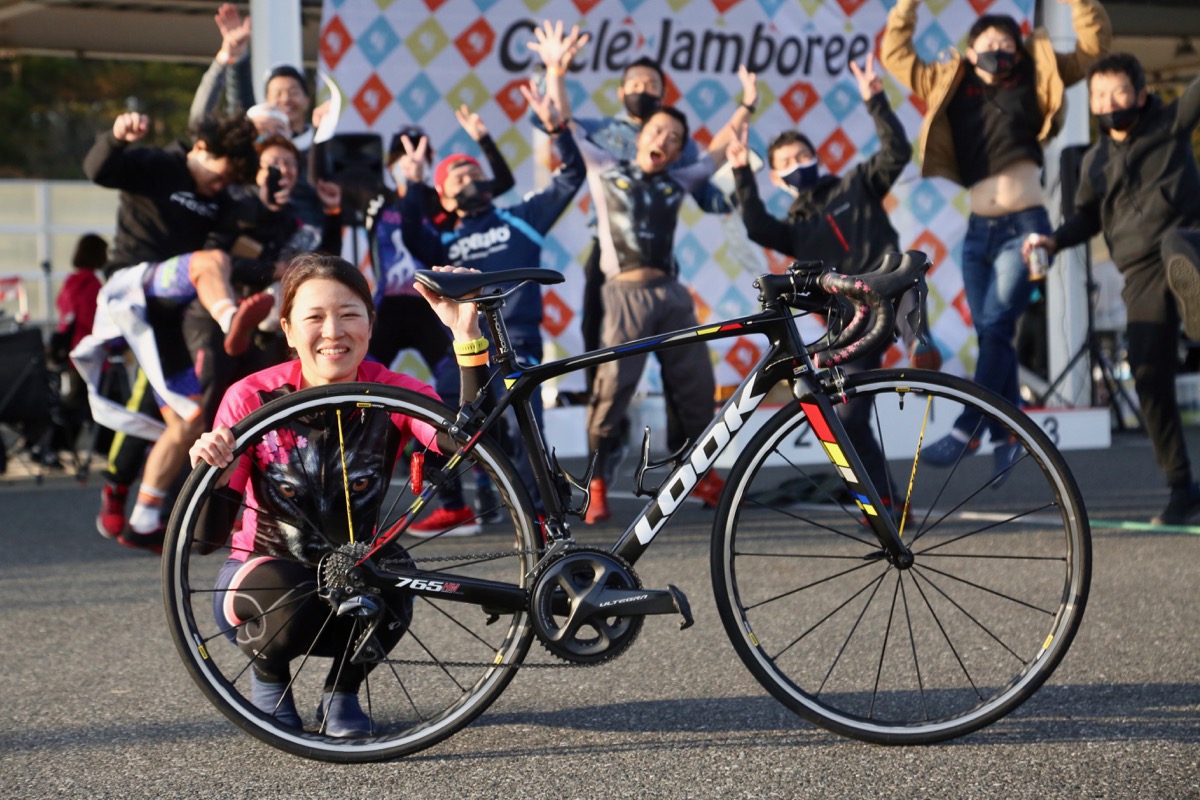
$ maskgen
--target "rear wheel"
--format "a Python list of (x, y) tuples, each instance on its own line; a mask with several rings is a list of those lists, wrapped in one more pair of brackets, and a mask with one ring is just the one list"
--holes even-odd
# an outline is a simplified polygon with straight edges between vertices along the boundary
[[(740, 657), (764, 687), (790, 708), (819, 725), (844, 735), (884, 744), (931, 743), (965, 734), (999, 719), (1030, 697), (1061, 661), (1080, 623), (1090, 580), (1090, 534), (1082, 499), (1066, 464), (1047, 436), (1020, 411), (970, 382), (936, 373), (880, 371), (850, 377), (840, 414), (859, 412), (871, 420), (854, 443), (892, 514), (904, 519), (901, 534), (916, 559), (911, 569), (897, 569), (882, 557), (881, 547), (826, 458), (803, 410), (793, 403), (768, 420), (748, 444), (729, 475), (715, 525), (711, 553), (714, 588), (721, 619)], [(933, 466), (918, 453), (946, 433), (962, 411), (979, 412), (978, 449), (945, 467)]]
[[(541, 548), (528, 497), (506, 456), (488, 439), (481, 439), (461, 461), (448, 463), (422, 444), (431, 429), (444, 453), (463, 433), (451, 433), (455, 413), (426, 397), (407, 390), (375, 384), (346, 384), (302, 391), (264, 405), (235, 426), (235, 462), (227, 471), (202, 465), (190, 476), (172, 514), (163, 555), (165, 605), (173, 639), (191, 674), (210, 701), (243, 730), (276, 747), (305, 757), (342, 762), (389, 759), (426, 748), (467, 725), (503, 691), (524, 658), (532, 636), (526, 610), (487, 609), (426, 594), (384, 598), (356, 589), (351, 569), (377, 532), (386, 531), (405, 515), (422, 489), (432, 493), (418, 521), (438, 512), (456, 480), (466, 488), (466, 509), (478, 478), (490, 478), (502, 521), (483, 526), (480, 535), (461, 535), (478, 528), (478, 520), (457, 515), (445, 526), (401, 535), (374, 558), (440, 573), (524, 586)], [(219, 486), (224, 473), (251, 460), (262, 475), (281, 459), (292, 464), (291, 483), (250, 483), (256, 493), (278, 492), (297, 509), (295, 515), (279, 514), (266, 521), (288, 532), (289, 552), (240, 550), (245, 544), (225, 536), (231, 518), (246, 511), (245, 498)], [(290, 689), (300, 721), (255, 707), (251, 694), (253, 637), (263, 643), (262, 623), (269, 613), (306, 615), (303, 630), (283, 629), (312, 643), (290, 662)], [(242, 562), (270, 556), (278, 574), (301, 576), (286, 601), (238, 620), (232, 629), (220, 606), (233, 598), (229, 576)], [(365, 735), (333, 736), (317, 716), (324, 691), (347, 670), (363, 670), (358, 699), (371, 724)], [(397, 436), (357, 436), (355, 431), (394, 429), (396, 414), (425, 429), (400, 450)], [(237, 602), (255, 601), (258, 595), (240, 585)], [(214, 537), (212, 519), (228, 520)], [(345, 544), (348, 530), (358, 532), (356, 544)]]

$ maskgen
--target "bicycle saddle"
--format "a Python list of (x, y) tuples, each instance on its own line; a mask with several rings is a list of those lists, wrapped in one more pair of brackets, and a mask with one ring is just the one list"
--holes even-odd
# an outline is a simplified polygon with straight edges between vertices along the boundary
[(560, 284), (566, 279), (562, 274), (551, 270), (536, 268), (523, 268), (488, 273), (474, 272), (441, 272), (430, 270), (416, 270), (414, 279), (434, 291), (453, 299), (458, 299), (493, 285), (531, 281), (544, 285)]

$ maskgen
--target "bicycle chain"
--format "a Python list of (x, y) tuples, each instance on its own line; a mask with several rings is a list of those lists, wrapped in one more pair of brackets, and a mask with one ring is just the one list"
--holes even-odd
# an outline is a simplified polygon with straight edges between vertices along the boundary
[(510, 670), (523, 669), (565, 669), (597, 666), (609, 662), (583, 663), (540, 663), (536, 664), (524, 662), (517, 664), (497, 664), (491, 661), (483, 662), (447, 661), (424, 661), (412, 659), (406, 659), (398, 660), (386, 659), (378, 663), (402, 666), (470, 667), (485, 667)]
[(515, 556), (532, 555), (539, 555), (544, 554), (545, 550), (536, 550), (527, 549), (523, 550), (515, 550), (492, 553), (479, 553), (454, 556), (439, 556), (413, 557), (410, 552), (408, 559), (415, 563), (441, 561), (467, 561), (484, 559), (491, 560)]

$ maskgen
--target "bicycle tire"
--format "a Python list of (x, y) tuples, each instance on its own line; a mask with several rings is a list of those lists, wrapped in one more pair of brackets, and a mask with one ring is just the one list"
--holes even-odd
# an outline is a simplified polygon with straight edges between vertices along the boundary
[[(419, 594), (411, 601), (408, 624), (399, 640), (364, 680), (359, 695), (373, 725), (368, 736), (344, 738), (327, 735), (313, 709), (319, 705), (327, 669), (337, 659), (305, 655), (291, 663), (292, 691), (304, 729), (292, 727), (253, 706), (250, 694), (250, 657), (224, 635), (214, 615), (215, 577), (232, 548), (232, 540), (216, 544), (206, 539), (198, 522), (202, 511), (230, 501), (215, 490), (221, 470), (201, 463), (189, 476), (171, 516), (163, 553), (164, 600), (171, 636), (185, 665), (207, 699), (240, 728), (265, 743), (303, 757), (332, 762), (383, 761), (422, 750), (455, 733), (483, 712), (508, 685), (528, 650), (532, 637), (527, 611), (506, 612)], [(423, 568), (524, 586), (540, 549), (529, 498), (508, 458), (490, 438), (481, 438), (455, 471), (465, 477), (476, 467), (492, 480), (504, 514), (502, 523), (489, 525), (482, 536), (413, 538), (403, 533), (398, 539), (407, 554)], [(462, 443), (464, 434), (453, 427), (456, 413), (425, 396), (405, 389), (377, 384), (340, 384), (303, 390), (265, 404), (232, 428), (236, 441), (234, 464), (276, 431), (292, 430), (297, 421), (333, 420), (341, 409), (349, 425), (356, 414), (400, 414), (428, 424)], [(369, 525), (382, 531), (404, 513), (413, 497), (411, 458), (398, 458), (382, 489), (386, 493)], [(320, 438), (352, 461), (375, 448), (362, 441), (353, 452), (332, 436)], [(343, 482), (335, 459), (330, 483), (341, 490)], [(400, 616), (387, 605), (385, 624), (396, 625)], [(438, 508), (435, 496), (425, 510)], [(304, 447), (327, 447), (306, 441)], [(355, 639), (345, 638), (347, 651)]]
[[(1059, 665), (1078, 629), (1088, 594), (1091, 564), (1090, 530), (1080, 493), (1063, 458), (1044, 431), (1013, 406), (967, 380), (932, 372), (883, 370), (850, 376), (845, 386), (848, 404), (870, 403), (872, 433), (889, 465), (889, 483), (879, 493), (894, 500), (893, 515), (904, 520), (901, 536), (915, 554), (911, 570), (890, 566), (864, 519), (865, 510), (830, 490), (828, 459), (806, 459), (797, 444), (816, 443), (803, 409), (794, 402), (772, 416), (746, 446), (729, 474), (715, 523), (711, 549), (712, 578), (720, 618), (739, 656), (763, 687), (793, 711), (829, 731), (879, 744), (927, 744), (955, 738), (993, 723), (1026, 701)], [(947, 467), (932, 466), (917, 457), (939, 427), (945, 432), (963, 408), (980, 411), (982, 422), (1004, 427), (1024, 449), (998, 482), (996, 468), (1009, 462), (983, 456), (985, 447)]]

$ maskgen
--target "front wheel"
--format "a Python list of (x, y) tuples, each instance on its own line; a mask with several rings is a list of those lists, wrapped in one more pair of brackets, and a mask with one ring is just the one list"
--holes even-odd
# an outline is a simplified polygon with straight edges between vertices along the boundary
[[(354, 564), (366, 554), (375, 536), (396, 525), (423, 491), (429, 499), (417, 523), (371, 558), (383, 567), (415, 568), (432, 572), (419, 583), (450, 591), (457, 576), (525, 587), (541, 547), (527, 495), (504, 452), (484, 437), (458, 462), (440, 457), (427, 446), (436, 441), (441, 453), (452, 453), (464, 440), (449, 409), (416, 392), (378, 384), (340, 384), (297, 392), (264, 405), (234, 426), (235, 460), (227, 471), (201, 464), (189, 477), (172, 514), (163, 553), (164, 600), (172, 638), (187, 668), (207, 698), (237, 726), (268, 744), (304, 757), (341, 763), (394, 758), (428, 747), (467, 725), (502, 692), (523, 660), (532, 637), (527, 611), (453, 602), (435, 594), (370, 589), (356, 582)], [(332, 692), (355, 693), (365, 719), (352, 728), (321, 712)], [(255, 510), (241, 493), (219, 487), (238, 465), (249, 471)], [(472, 490), (486, 478), (492, 489), (475, 495), (493, 498), (487, 508), (472, 509)], [(228, 535), (257, 513), (256, 538)], [(279, 681), (264, 681), (262, 670), (270, 653)]]
[[(730, 473), (715, 524), (711, 553), (713, 583), (720, 617), (741, 659), (769, 692), (795, 712), (836, 733), (882, 744), (917, 744), (943, 741), (984, 727), (1018, 707), (1048, 678), (1066, 653), (1083, 613), (1090, 580), (1090, 533), (1082, 499), (1064, 460), (1044, 432), (1016, 408), (966, 380), (923, 371), (877, 371), (851, 376), (838, 412), (886, 506), (877, 512), (893, 514), (915, 559), (910, 569), (890, 564), (862, 515), (876, 511), (856, 505), (832, 466), (800, 404), (790, 404), (767, 421), (744, 450)], [(920, 456), (958, 420), (970, 420), (973, 446), (952, 462)]]

